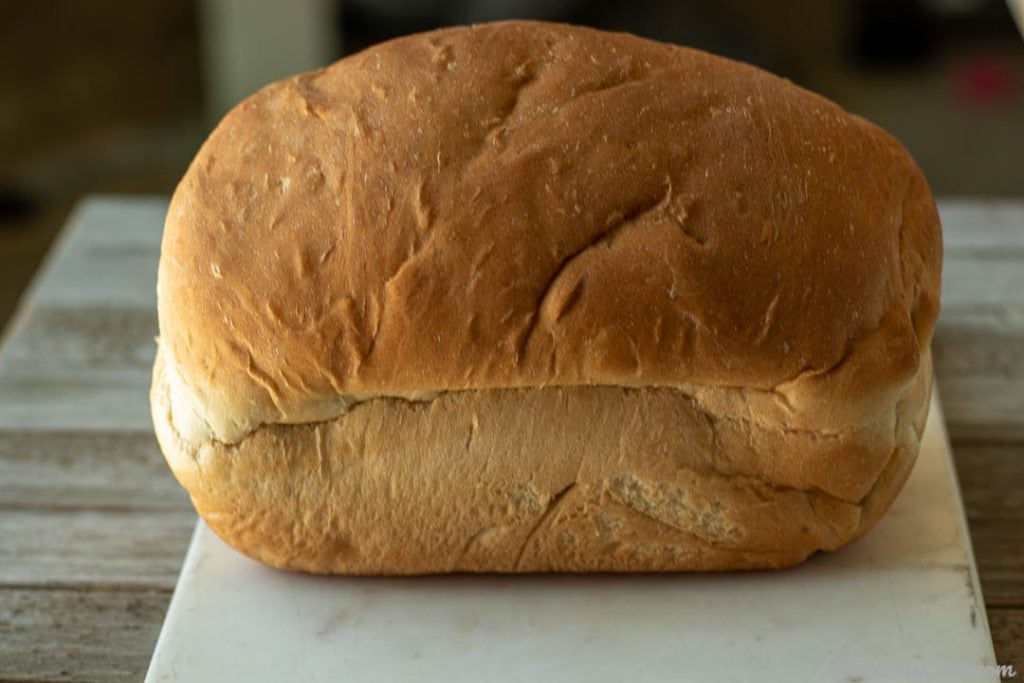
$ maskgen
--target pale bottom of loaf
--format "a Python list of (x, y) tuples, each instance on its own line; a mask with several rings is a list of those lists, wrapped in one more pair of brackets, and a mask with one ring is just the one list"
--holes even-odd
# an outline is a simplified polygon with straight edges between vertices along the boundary
[(151, 400), (157, 435), (171, 468), (212, 530), (238, 551), (275, 567), (321, 573), (360, 574), (413, 574), (455, 572), (645, 572), (779, 568), (799, 564), (816, 551), (837, 549), (868, 531), (888, 508), (913, 468), (927, 411), (931, 380), (930, 359), (926, 353), (920, 371), (895, 408), (892, 431), (867, 494), (857, 500), (782, 485), (743, 473), (716, 421), (684, 394), (672, 389), (591, 386), (449, 392), (423, 403), (385, 397), (362, 402), (334, 420), (312, 424), (264, 426), (232, 446), (214, 441), (186, 444), (174, 427), (162, 355), (157, 356)]

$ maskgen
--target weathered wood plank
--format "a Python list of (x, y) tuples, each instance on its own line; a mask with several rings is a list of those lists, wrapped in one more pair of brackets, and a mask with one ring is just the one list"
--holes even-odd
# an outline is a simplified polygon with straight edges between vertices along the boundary
[(986, 199), (951, 198), (938, 201), (944, 236), (944, 247), (947, 253), (956, 254), (967, 251), (1004, 254), (1008, 251), (1024, 251), (1024, 201), (1009, 199), (1004, 200)]
[(144, 675), (170, 598), (169, 591), (119, 592), (12, 589), (0, 591), (0, 680), (35, 681), (141, 681)]
[(1019, 680), (1024, 674), (1024, 632), (1024, 606), (1013, 608), (996, 608), (988, 611), (988, 617), (997, 663), (1007, 665), (1013, 665), (1016, 675), (1012, 679), (1008, 677), (1003, 680)]
[(154, 310), (156, 270), (167, 200), (163, 198), (100, 197), (87, 198), (77, 205), (64, 230), (64, 234), (27, 293), (27, 299), (35, 306), (105, 306)]
[(154, 338), (157, 334), (156, 311), (102, 306), (70, 307), (39, 306), (32, 310), (9, 342), (0, 361), (0, 374), (16, 374), (21, 376), (54, 375), (70, 370), (116, 371), (120, 373), (133, 370), (144, 375), (149, 374), (155, 352)]
[(944, 311), (962, 308), (969, 310), (987, 309), (991, 310), (1014, 309), (1019, 310), (1024, 307), (1024, 270), (1021, 266), (1023, 257), (1004, 254), (1000, 257), (967, 255), (948, 255), (943, 266), (942, 302)]
[(948, 432), (953, 440), (1008, 442), (1024, 440), (1024, 423), (1020, 420), (1024, 412), (1024, 394), (1020, 376), (998, 374), (982, 375), (946, 375), (939, 373), (938, 380), (944, 409), (947, 415)]
[[(1024, 443), (1000, 444), (953, 441), (953, 450), (961, 490), (968, 513), (980, 518), (993, 519), (1024, 519)], [(1020, 537), (1020, 545), (1016, 546), (1016, 551), (1024, 550), (1024, 525)], [(1017, 552), (1022, 556), (1024, 561), (1024, 552)]]
[(940, 321), (933, 343), (934, 362), (949, 431), (954, 439), (986, 439), (998, 441), (1024, 440), (1024, 323), (987, 311), (963, 312), (946, 312)]
[(0, 376), (0, 429), (109, 431), (152, 432), (148, 401), (149, 378), (134, 371), (104, 373), (99, 378), (94, 371), (65, 372), (62, 376), (39, 377)]
[(1024, 606), (1024, 443), (1001, 445), (955, 442), (953, 451), (986, 605), (991, 606)]
[(78, 308), (51, 307), (35, 308), (25, 315), (16, 333), (11, 336), (0, 358), (0, 428), (104, 430), (149, 430), (151, 425), (148, 410), (148, 389), (157, 329), (155, 311), (97, 306)]
[(946, 254), (943, 281), (943, 311), (934, 342), (936, 367), (950, 433), (953, 438), (1009, 440), (1024, 439), (1024, 251), (1024, 202), (1000, 202), (972, 200), (947, 200), (939, 203), (943, 220)]
[(0, 509), (100, 509), (165, 508), (190, 510), (189, 498), (172, 477), (152, 434), (96, 433), (0, 432)]
[(1024, 517), (998, 519), (981, 517), (968, 513), (968, 520), (973, 548), (981, 582), (984, 601), (987, 606), (1024, 606), (1024, 561), (1022, 537)]
[(1024, 306), (1016, 319), (1008, 314), (987, 310), (945, 310), (937, 328), (932, 347), (936, 370), (941, 378), (956, 375), (979, 375), (992, 374), (1024, 376)]
[(81, 203), (76, 209), (62, 238), (28, 291), (26, 303), (7, 336), (0, 358), (0, 428), (107, 430), (149, 430), (148, 401), (149, 368), (154, 352), (153, 338), (156, 333), (155, 298), (156, 271), (166, 199), (92, 198)]
[(0, 587), (72, 587), (173, 589), (196, 519), (194, 513), (185, 509), (157, 511), (102, 511), (0, 510)]

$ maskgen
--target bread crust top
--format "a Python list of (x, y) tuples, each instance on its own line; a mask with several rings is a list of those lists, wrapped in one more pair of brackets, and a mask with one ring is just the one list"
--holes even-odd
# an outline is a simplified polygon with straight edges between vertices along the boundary
[(941, 260), (940, 224), (926, 181), (906, 151), (887, 133), (814, 94), (756, 68), (691, 49), (591, 29), (535, 22), (508, 22), (440, 30), (383, 43), (326, 68), (269, 85), (234, 108), (206, 141), (173, 196), (166, 222), (158, 280), (160, 332), (178, 428), (186, 438), (235, 442), (260, 425), (328, 420), (364, 396), (407, 396), (472, 389), (589, 384), (704, 387), (725, 412), (822, 432), (854, 428), (888, 410), (916, 373), (938, 315)]

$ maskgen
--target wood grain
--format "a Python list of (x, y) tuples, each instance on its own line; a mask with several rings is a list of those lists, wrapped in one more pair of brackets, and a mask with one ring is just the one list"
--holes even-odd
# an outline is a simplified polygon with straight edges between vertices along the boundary
[(172, 589), (197, 518), (191, 510), (170, 510), (158, 512), (83, 510), (0, 510), (0, 587), (64, 587), (101, 588), (107, 590)]
[(1007, 677), (1003, 680), (1019, 680), (1024, 674), (1024, 608), (998, 608), (989, 610), (988, 617), (997, 663), (1013, 665), (1017, 675), (1012, 679)]
[(54, 306), (36, 306), (4, 350), (0, 373), (25, 377), (58, 375), (69, 370), (88, 370), (95, 373), (114, 372), (148, 378), (155, 352), (154, 339), (157, 334), (157, 320), (155, 311), (103, 306), (74, 307)]
[(953, 439), (986, 439), (998, 441), (1024, 441), (1024, 293), (1024, 253), (1014, 258), (1007, 258), (1005, 254), (990, 258), (953, 254), (947, 256), (944, 275), (943, 310), (933, 343), (936, 372), (938, 377), (950, 434)]
[(944, 377), (1009, 376), (1024, 373), (1024, 308), (1016, 311), (983, 309), (979, 307), (969, 310), (945, 310), (939, 324), (933, 345), (934, 358), (936, 366)]
[(1024, 428), (1020, 417), (1024, 412), (1024, 381), (1019, 377), (1003, 375), (986, 375), (968, 376), (955, 374), (948, 376), (939, 371), (937, 375), (944, 407), (951, 416), (949, 420), (949, 434), (954, 441), (985, 441), (1015, 443), (1024, 440)]
[(0, 400), (0, 428), (152, 431), (148, 403), (149, 376), (155, 349), (153, 340), (157, 332), (155, 311), (99, 305), (77, 307), (36, 305), (22, 320), (17, 333), (10, 338), (0, 359), (0, 396), (12, 397), (16, 400)]
[(1013, 486), (1024, 481), (1024, 443), (1009, 445), (961, 443), (954, 445), (956, 465), (986, 605), (990, 607), (1024, 607), (1024, 486)]
[(148, 433), (56, 432), (0, 432), (0, 510), (71, 510), (84, 509), (138, 511), (167, 509), (188, 511), (192, 509), (186, 493), (173, 478), (152, 435)]
[(950, 434), (954, 440), (1024, 441), (1024, 203), (1017, 201), (985, 201), (958, 199), (940, 202), (945, 248), (942, 301), (943, 308), (934, 343), (936, 370), (939, 381)]
[(0, 400), (0, 429), (10, 430), (101, 431), (106, 432), (118, 430), (151, 433), (152, 427), (148, 403), (149, 380), (132, 373), (119, 374), (113, 373), (99, 375), (87, 372), (68, 372), (61, 376), (29, 377), (14, 375), (0, 376), (0, 396), (10, 397), (14, 400)]
[(93, 197), (84, 200), (75, 208), (62, 235), (24, 297), (35, 306), (98, 306), (155, 311), (155, 295), (156, 269), (167, 201), (163, 198)]
[(1012, 251), (1024, 252), (1024, 220), (1021, 200), (1001, 199), (948, 198), (938, 201), (944, 232), (944, 248), (947, 256), (964, 252), (1005, 254)]
[(35, 681), (140, 681), (146, 669), (171, 595), (168, 590), (125, 593), (94, 590), (0, 589), (0, 680)]

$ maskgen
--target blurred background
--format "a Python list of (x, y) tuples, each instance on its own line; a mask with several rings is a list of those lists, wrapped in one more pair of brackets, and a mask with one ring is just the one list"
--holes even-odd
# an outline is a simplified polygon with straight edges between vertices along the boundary
[(907, 146), (923, 168), (937, 196), (1024, 196), (1024, 44), (1014, 19), (1024, 0), (792, 0), (783, 3), (743, 0), (263, 0), (44, 0), (0, 3), (0, 328), (4, 327), (23, 290), (78, 196), (95, 192), (169, 194), (207, 133), (229, 107), (265, 82), (321, 65), (391, 37), (440, 26), (509, 18), (537, 18), (632, 32), (644, 36), (693, 46), (762, 66), (823, 94), (888, 129)]

